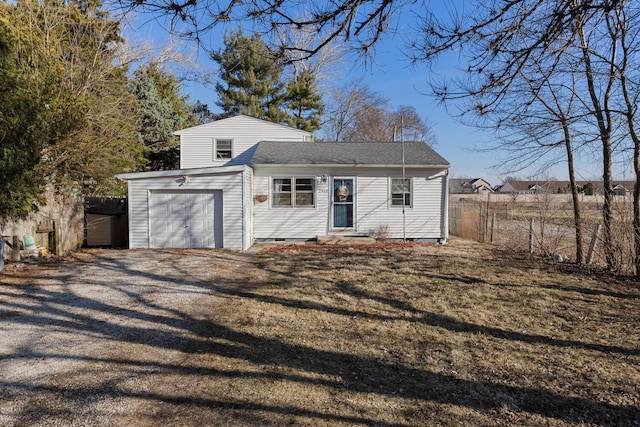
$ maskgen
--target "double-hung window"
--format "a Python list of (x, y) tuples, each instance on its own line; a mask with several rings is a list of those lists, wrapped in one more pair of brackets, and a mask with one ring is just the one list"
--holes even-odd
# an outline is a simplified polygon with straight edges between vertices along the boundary
[(311, 207), (315, 206), (315, 195), (314, 178), (298, 177), (289, 177), (285, 178), (272, 178), (272, 206), (277, 207)]
[(412, 204), (412, 183), (410, 178), (403, 179), (401, 178), (391, 178), (391, 206), (403, 206), (403, 201), (405, 207), (410, 207)]
[(214, 160), (227, 160), (232, 158), (232, 139), (214, 139)]

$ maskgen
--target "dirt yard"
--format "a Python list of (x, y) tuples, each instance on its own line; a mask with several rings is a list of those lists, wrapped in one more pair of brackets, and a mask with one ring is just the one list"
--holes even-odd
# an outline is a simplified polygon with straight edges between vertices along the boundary
[(313, 425), (375, 425), (380, 426), (479, 425), (488, 426), (533, 425), (640, 426), (640, 286), (633, 279), (613, 278), (599, 271), (537, 259), (454, 238), (449, 244), (376, 247), (290, 247), (248, 253), (220, 250), (84, 250), (62, 259), (6, 266), (0, 277), (0, 426)]

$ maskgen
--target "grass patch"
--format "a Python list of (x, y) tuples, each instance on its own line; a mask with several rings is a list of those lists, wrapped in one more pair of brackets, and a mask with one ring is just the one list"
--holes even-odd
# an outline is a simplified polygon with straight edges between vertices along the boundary
[[(640, 367), (640, 293), (636, 282), (566, 265), (553, 264), (486, 246), (455, 240), (447, 246), (418, 245), (389, 248), (335, 248), (319, 250), (276, 250), (260, 253), (250, 263), (217, 272), (210, 282), (224, 296), (223, 302), (199, 308), (204, 317), (199, 333), (207, 340), (184, 364), (203, 371), (184, 388), (185, 398), (150, 420), (177, 421), (187, 416), (233, 425), (253, 424), (418, 426), (422, 425), (640, 425), (639, 399)], [(178, 375), (166, 381), (183, 384), (185, 379)]]

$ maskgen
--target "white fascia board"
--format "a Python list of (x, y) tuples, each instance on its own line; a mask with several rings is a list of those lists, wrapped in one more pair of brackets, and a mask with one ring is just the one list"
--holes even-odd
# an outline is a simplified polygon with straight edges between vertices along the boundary
[[(338, 164), (334, 163), (330, 164), (311, 164), (308, 163), (304, 164), (251, 164), (256, 169), (263, 168), (267, 169), (296, 168), (346, 168), (350, 167), (359, 168), (392, 169), (402, 167), (402, 164), (377, 165), (367, 164)], [(405, 168), (410, 169), (435, 169), (446, 170), (450, 168), (450, 165), (405, 165)]]
[(232, 166), (228, 166), (210, 167), (202, 168), (184, 169), (164, 171), (155, 171), (119, 174), (115, 175), (116, 178), (122, 180), (130, 180), (152, 178), (170, 177), (179, 176), (210, 175), (226, 173), (242, 172), (246, 171), (249, 167), (245, 165), (234, 165)]

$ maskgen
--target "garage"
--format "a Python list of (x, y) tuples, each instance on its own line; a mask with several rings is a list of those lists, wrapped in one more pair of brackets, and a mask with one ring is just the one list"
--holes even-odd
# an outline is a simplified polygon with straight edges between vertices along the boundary
[(150, 247), (157, 248), (218, 248), (223, 247), (223, 228), (222, 191), (155, 190), (149, 192), (149, 229)]

